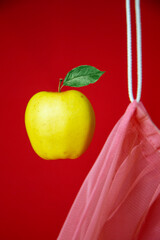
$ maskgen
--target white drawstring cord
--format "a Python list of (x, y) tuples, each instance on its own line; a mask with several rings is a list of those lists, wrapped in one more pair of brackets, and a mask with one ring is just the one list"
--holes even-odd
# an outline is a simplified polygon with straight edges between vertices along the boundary
[[(138, 81), (137, 86), (137, 92), (136, 101), (139, 102), (141, 97), (142, 85), (142, 56), (141, 37), (141, 27), (140, 8), (140, 2), (139, 0), (135, 0), (135, 4), (136, 22), (136, 28), (137, 54), (137, 77)], [(132, 48), (131, 29), (131, 15), (130, 4), (130, 0), (126, 0), (126, 13), (127, 31), (127, 53), (128, 71), (128, 92), (130, 101), (132, 102), (135, 100), (133, 96), (132, 79)]]
[(138, 80), (137, 91), (136, 101), (139, 102), (141, 97), (142, 85), (142, 55), (141, 38), (141, 25), (140, 8), (140, 0), (135, 0), (136, 19), (136, 25), (137, 41), (137, 76)]

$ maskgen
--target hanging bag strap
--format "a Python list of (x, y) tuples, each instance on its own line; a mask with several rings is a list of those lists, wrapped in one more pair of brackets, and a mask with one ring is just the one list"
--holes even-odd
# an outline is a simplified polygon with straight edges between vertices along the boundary
[[(136, 34), (137, 52), (137, 77), (138, 81), (137, 86), (137, 90), (136, 101), (139, 102), (141, 97), (142, 85), (142, 56), (141, 37), (141, 26), (140, 7), (140, 0), (135, 0), (135, 5), (136, 23)], [(131, 15), (130, 4), (130, 0), (126, 0), (126, 14), (127, 32), (127, 52), (128, 76), (128, 93), (130, 101), (132, 102), (135, 100), (133, 96), (132, 79), (132, 46), (131, 27)]]

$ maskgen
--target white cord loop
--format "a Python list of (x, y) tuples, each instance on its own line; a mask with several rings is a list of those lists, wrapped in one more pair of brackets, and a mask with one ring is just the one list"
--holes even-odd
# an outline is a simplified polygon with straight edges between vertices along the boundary
[[(137, 92), (136, 101), (139, 102), (141, 97), (142, 85), (142, 56), (141, 37), (141, 26), (140, 7), (140, 0), (135, 0), (135, 4), (136, 22), (136, 34), (137, 52), (137, 77), (138, 81), (137, 88)], [(126, 0), (126, 13), (127, 31), (127, 53), (128, 71), (128, 93), (130, 101), (132, 102), (135, 100), (133, 96), (132, 79), (132, 47), (131, 28), (131, 15), (130, 4), (130, 0)]]

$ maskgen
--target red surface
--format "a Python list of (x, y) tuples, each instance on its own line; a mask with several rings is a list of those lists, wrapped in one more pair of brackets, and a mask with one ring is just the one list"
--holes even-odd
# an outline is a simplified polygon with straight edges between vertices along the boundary
[[(9, 239), (23, 240), (34, 239), (44, 240), (56, 239), (67, 214), (83, 181), (96, 159), (108, 135), (117, 121), (124, 112), (129, 102), (127, 91), (126, 27), (125, 16), (125, 1), (107, 1), (103, 0), (95, 1), (48, 1), (9, 1), (0, 1), (0, 78), (1, 84), (0, 105), (1, 113), (0, 122), (1, 132), (0, 187), (1, 191), (0, 204), (0, 238), (4, 240)], [(96, 84), (78, 89), (88, 97), (92, 104), (96, 115), (96, 128), (93, 140), (89, 148), (85, 154), (76, 160), (68, 160), (46, 161), (39, 158), (31, 148), (24, 126), (24, 114), (27, 103), (32, 95), (42, 90), (51, 91), (57, 91), (58, 79), (65, 76), (69, 70), (77, 66), (86, 64), (92, 65), (106, 72)], [(142, 101), (155, 124), (160, 128), (159, 105), (160, 74), (159, 67), (160, 45), (160, 4), (158, 0), (141, 0), (142, 18), (143, 62), (143, 78)], [(134, 88), (136, 87), (136, 62), (133, 66)], [(134, 10), (132, 5), (132, 16), (134, 21)], [(135, 50), (132, 58), (135, 62)], [(135, 49), (135, 36), (133, 40)], [(63, 91), (70, 88), (65, 87)]]

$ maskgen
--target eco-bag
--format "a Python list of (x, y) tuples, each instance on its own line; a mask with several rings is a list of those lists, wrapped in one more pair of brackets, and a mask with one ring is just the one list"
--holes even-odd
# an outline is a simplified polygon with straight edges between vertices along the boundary
[[(96, 161), (85, 180), (73, 204), (59, 235), (57, 240), (160, 240), (160, 131), (154, 124), (140, 100), (142, 80), (141, 82), (141, 73), (139, 70), (137, 96), (136, 101), (133, 97), (131, 79), (131, 69), (128, 67), (128, 79), (129, 96), (131, 101), (124, 114), (116, 124), (105, 143)], [(131, 59), (131, 55), (129, 55), (129, 51), (131, 44), (129, 37), (131, 38), (130, 25), (130, 1), (126, 0), (127, 25), (128, 47), (128, 66)], [(136, 16), (140, 17), (139, 6), (139, 1), (136, 1), (137, 7), (136, 12)], [(140, 34), (140, 24), (137, 28), (137, 35)], [(141, 69), (141, 59), (139, 59), (138, 68)], [(141, 50), (140, 40), (137, 40), (137, 44)], [(138, 49), (138, 57), (140, 53)]]

